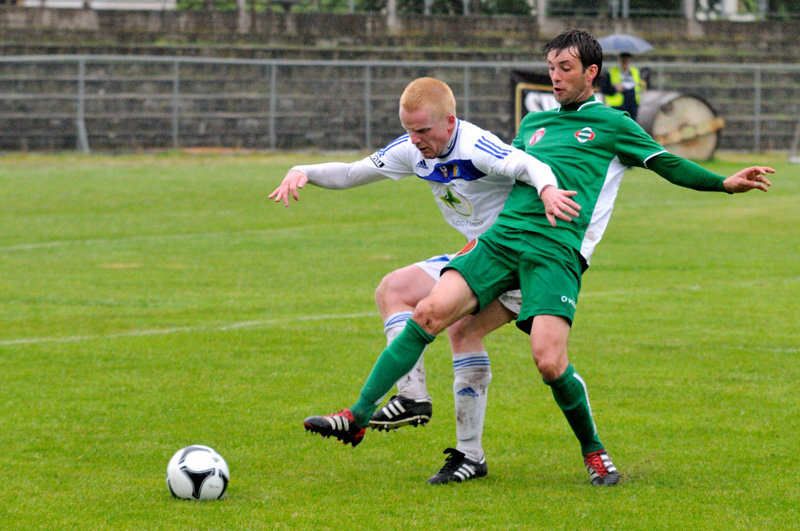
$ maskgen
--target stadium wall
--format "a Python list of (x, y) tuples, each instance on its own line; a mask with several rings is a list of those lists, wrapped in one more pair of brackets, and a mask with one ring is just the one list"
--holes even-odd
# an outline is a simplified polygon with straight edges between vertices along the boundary
[(391, 20), (381, 14), (286, 13), (270, 12), (241, 15), (235, 12), (205, 12), (181, 10), (140, 10), (136, 11), (32, 8), (0, 4), (0, 42), (36, 42), (42, 39), (69, 41), (91, 39), (101, 43), (166, 41), (173, 43), (202, 42), (213, 44), (230, 44), (235, 43), (269, 45), (435, 46), (466, 47), (473, 49), (520, 47), (527, 54), (531, 45), (571, 27), (582, 27), (600, 36), (610, 33), (630, 33), (646, 36), (658, 46), (684, 44), (691, 48), (693, 43), (715, 44), (744, 51), (755, 49), (765, 51), (771, 48), (798, 48), (796, 36), (800, 29), (800, 21), (767, 21), (761, 22), (697, 21), (680, 18), (638, 18), (634, 19), (582, 18), (549, 18), (539, 24), (534, 17), (514, 16), (495, 16), (399, 15)]
[[(568, 27), (585, 27), (599, 36), (618, 31), (646, 36), (658, 50), (639, 59), (639, 65), (652, 67), (657, 75), (653, 89), (701, 95), (726, 121), (719, 148), (738, 150), (787, 150), (797, 124), (800, 95), (800, 22), (693, 22), (680, 19), (635, 20), (553, 19), (538, 27), (533, 18), (508, 16), (462, 16), (399, 17), (399, 24), (391, 29), (383, 16), (374, 14), (265, 13), (256, 15), (244, 26), (237, 14), (176, 11), (119, 11), (31, 8), (0, 5), (0, 150), (51, 149), (116, 149), (207, 146), (284, 149), (315, 146), (323, 139), (334, 139), (332, 149), (360, 149), (381, 145), (380, 124), (396, 121), (396, 96), (406, 81), (417, 75), (446, 75), (461, 99), (472, 98), (470, 119), (505, 135), (514, 135), (507, 85), (509, 65), (492, 64), (539, 62), (541, 46), (549, 37)], [(260, 60), (259, 64), (214, 66), (191, 63), (192, 58), (228, 58), (233, 61)], [(300, 66), (303, 61), (360, 61), (353, 71), (344, 73), (329, 65)], [(86, 60), (75, 57), (118, 56), (111, 59)], [(374, 106), (365, 116), (363, 100)], [(476, 67), (458, 67), (459, 62), (475, 63)], [(379, 64), (388, 61), (398, 63), (389, 68)], [(164, 58), (160, 62), (135, 58)], [(320, 107), (309, 113), (311, 102)]]

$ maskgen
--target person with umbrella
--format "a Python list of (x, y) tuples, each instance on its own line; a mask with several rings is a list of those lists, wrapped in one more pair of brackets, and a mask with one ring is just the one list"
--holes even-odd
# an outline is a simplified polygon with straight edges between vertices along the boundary
[(632, 53), (638, 53), (654, 49), (649, 43), (639, 38), (627, 35), (611, 35), (598, 40), (604, 52), (619, 52), (619, 66), (611, 66), (608, 72), (602, 79), (600, 89), (606, 97), (605, 101), (608, 106), (628, 112), (632, 118), (636, 120), (643, 93), (646, 89), (646, 84), (639, 69), (632, 65)]
[(637, 119), (639, 106), (641, 102), (642, 94), (646, 89), (646, 85), (638, 68), (631, 65), (632, 57), (630, 53), (624, 52), (619, 55), (619, 66), (611, 66), (606, 76), (603, 76), (603, 81), (601, 85), (601, 90), (606, 96), (605, 103), (611, 107), (628, 112), (633, 119)]

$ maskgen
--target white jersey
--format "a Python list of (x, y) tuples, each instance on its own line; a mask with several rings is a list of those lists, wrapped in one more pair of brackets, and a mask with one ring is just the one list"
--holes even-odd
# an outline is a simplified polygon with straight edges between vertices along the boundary
[(429, 184), (435, 200), (447, 223), (471, 240), (483, 233), (492, 225), (501, 211), (515, 181), (514, 176), (501, 174), (502, 162), (514, 148), (502, 142), (494, 135), (460, 119), (444, 154), (437, 159), (426, 159), (410, 140), (409, 135), (403, 135), (368, 158), (383, 175), (396, 180), (408, 176), (410, 172)]
[[(413, 175), (427, 182), (446, 221), (469, 240), (476, 238), (492, 225), (501, 211), (515, 181), (520, 180), (533, 186), (539, 191), (547, 185), (557, 186), (557, 182), (549, 167), (526, 153), (503, 142), (494, 134), (468, 122), (459, 120), (444, 153), (438, 158), (426, 159), (412, 143), (408, 134), (399, 137), (370, 156), (350, 164), (333, 163), (294, 167), (306, 173), (310, 183), (329, 188), (347, 188), (387, 178), (397, 180)], [(346, 177), (341, 173), (346, 168)]]

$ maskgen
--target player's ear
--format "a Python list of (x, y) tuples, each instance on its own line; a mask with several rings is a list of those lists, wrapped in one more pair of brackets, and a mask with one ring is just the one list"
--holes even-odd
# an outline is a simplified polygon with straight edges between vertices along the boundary
[(592, 64), (587, 67), (585, 71), (586, 71), (587, 75), (594, 81), (597, 77), (599, 70), (598, 66), (596, 64)]

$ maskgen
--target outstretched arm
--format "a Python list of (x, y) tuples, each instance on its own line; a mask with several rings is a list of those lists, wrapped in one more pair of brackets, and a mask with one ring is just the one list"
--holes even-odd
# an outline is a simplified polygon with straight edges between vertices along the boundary
[(647, 167), (674, 184), (702, 191), (724, 191), (728, 193), (737, 193), (746, 192), (756, 188), (766, 192), (771, 183), (764, 175), (768, 173), (774, 173), (774, 169), (766, 166), (754, 166), (743, 169), (727, 178), (710, 171), (692, 162), (664, 151), (646, 162)]
[(331, 162), (311, 165), (295, 166), (289, 170), (280, 185), (268, 197), (274, 198), (275, 202), (282, 202), (288, 208), (290, 196), (296, 201), (300, 200), (298, 191), (308, 183), (327, 189), (345, 189), (363, 185), (387, 178), (369, 159), (369, 157), (352, 163)]
[(723, 181), (723, 186), (726, 192), (733, 193), (741, 193), (756, 189), (766, 192), (771, 184), (764, 174), (776, 172), (773, 168), (764, 166), (753, 166), (741, 170)]

